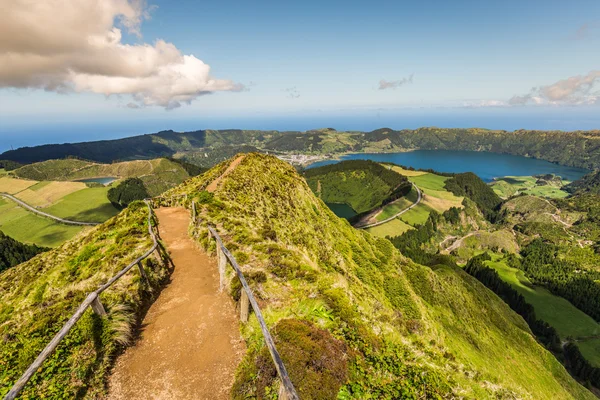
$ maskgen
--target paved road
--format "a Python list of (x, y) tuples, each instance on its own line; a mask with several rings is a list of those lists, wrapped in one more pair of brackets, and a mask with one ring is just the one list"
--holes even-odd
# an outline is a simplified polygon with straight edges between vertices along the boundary
[(362, 226), (358, 226), (355, 228), (361, 229), (365, 229), (375, 227), (391, 221), (406, 212), (418, 205), (421, 202), (422, 198), (422, 193), (420, 189), (413, 183), (412, 182), (413, 187), (417, 190), (418, 197), (417, 199), (413, 204), (387, 219), (374, 223)]
[(41, 211), (35, 208), (15, 197), (7, 193), (2, 192), (0, 195), (9, 199), (15, 202), (22, 207), (32, 212), (45, 217), (50, 218), (58, 222), (70, 225), (85, 226), (94, 226), (99, 225), (99, 223), (85, 222), (73, 221), (60, 218)]

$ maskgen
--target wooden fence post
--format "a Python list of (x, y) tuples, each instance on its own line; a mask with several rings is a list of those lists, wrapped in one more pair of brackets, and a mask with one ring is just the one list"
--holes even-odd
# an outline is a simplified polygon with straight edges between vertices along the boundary
[(91, 304), (92, 309), (95, 313), (101, 317), (105, 317), (107, 314), (100, 300), (98, 295), (97, 294)]
[(220, 284), (219, 287), (219, 291), (222, 292), (224, 287), (225, 281), (225, 274), (227, 261), (227, 257), (226, 256), (221, 248), (217, 242), (218, 267), (219, 271)]
[(142, 264), (140, 259), (140, 261), (137, 264), (141, 277), (145, 284), (149, 284), (149, 281)]
[(250, 308), (249, 299), (247, 294), (244, 288), (243, 287), (241, 291), (240, 306), (240, 318), (243, 323), (247, 323), (248, 321)]
[(192, 221), (194, 221), (194, 225), (196, 222), (196, 207), (195, 200), (193, 200), (192, 203)]
[(278, 400), (288, 400), (287, 391), (286, 393), (285, 387), (281, 381), (280, 384), (278, 396)]

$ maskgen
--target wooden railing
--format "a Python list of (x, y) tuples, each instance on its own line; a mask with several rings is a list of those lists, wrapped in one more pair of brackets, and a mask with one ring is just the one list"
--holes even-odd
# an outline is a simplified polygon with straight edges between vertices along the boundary
[[(216, 243), (220, 281), (220, 291), (224, 289), (226, 267), (228, 263), (232, 266), (242, 286), (242, 292), (240, 302), (240, 319), (245, 324), (248, 320), (251, 307), (259, 323), (261, 331), (281, 382), (279, 393), (279, 400), (299, 400), (298, 396), (272, 338), (257, 302), (235, 258), (225, 246), (222, 240), (214, 228), (208, 226), (209, 238), (214, 238)], [(23, 388), (48, 357), (52, 354), (60, 342), (83, 315), (89, 306), (99, 316), (106, 317), (106, 312), (100, 300), (99, 295), (130, 270), (137, 265), (143, 280), (147, 282), (147, 277), (143, 268), (141, 261), (159, 249), (158, 241), (152, 227), (152, 204), (150, 200), (145, 200), (149, 210), (148, 219), (148, 228), (154, 244), (150, 249), (119, 272), (96, 290), (88, 295), (68, 321), (64, 325), (15, 384), (4, 398), (4, 400), (14, 400)], [(191, 203), (193, 222), (196, 227), (199, 222), (195, 202)], [(173, 204), (174, 199), (169, 199), (170, 205)]]
[[(258, 304), (251, 289), (248, 284), (240, 267), (235, 258), (225, 246), (221, 238), (217, 232), (213, 227), (207, 226), (209, 239), (214, 238), (216, 245), (219, 275), (220, 279), (219, 286), (221, 292), (225, 285), (226, 266), (229, 263), (235, 272), (242, 286), (240, 302), (240, 318), (243, 323), (247, 323), (249, 318), (250, 306), (252, 308), (260, 326), (262, 334), (281, 382), (279, 393), (279, 400), (298, 400), (299, 398), (288, 374), (285, 366), (277, 350), (273, 339), (268, 328)], [(191, 205), (192, 219), (193, 223), (197, 228), (200, 223), (197, 213), (196, 204), (192, 201)]]
[[(102, 317), (106, 316), (106, 312), (100, 300), (100, 294), (110, 287), (116, 281), (137, 265), (139, 271), (144, 282), (148, 283), (147, 277), (141, 262), (155, 251), (159, 251), (159, 243), (153, 230), (152, 221), (153, 212), (150, 202), (146, 200), (148, 208), (148, 227), (149, 233), (153, 241), (152, 247), (141, 256), (120, 271), (97, 289), (88, 295), (71, 317), (43, 350), (6, 395), (3, 400), (11, 400), (15, 399), (30, 379), (42, 365), (47, 358), (52, 354), (60, 342), (83, 315), (87, 308), (91, 307), (94, 312)], [(160, 259), (160, 252), (158, 256)]]

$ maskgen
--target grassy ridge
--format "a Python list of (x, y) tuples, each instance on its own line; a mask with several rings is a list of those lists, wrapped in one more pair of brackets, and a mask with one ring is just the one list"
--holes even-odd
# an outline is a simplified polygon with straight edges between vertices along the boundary
[[(0, 396), (4, 395), (20, 375), (55, 334), (88, 294), (153, 245), (147, 230), (147, 209), (144, 203), (137, 203), (106, 223), (49, 252), (41, 254), (27, 262), (12, 268), (0, 275), (0, 336), (4, 339), (0, 348)], [(124, 276), (100, 297), (110, 316), (102, 320), (88, 310), (25, 388), (21, 398), (98, 398), (104, 391), (104, 380), (116, 351), (129, 341), (131, 330), (145, 295), (138, 273), (134, 270)], [(159, 261), (150, 259), (144, 262), (154, 288), (168, 273)]]
[[(292, 379), (301, 391), (307, 383), (338, 391), (340, 398), (445, 398), (456, 397), (479, 398), (594, 398), (591, 394), (573, 380), (555, 358), (535, 341), (525, 323), (499, 299), (477, 281), (459, 269), (441, 266), (430, 268), (412, 263), (391, 246), (390, 242), (351, 228), (347, 222), (338, 218), (318, 199), (290, 166), (272, 157), (250, 154), (222, 180), (212, 197), (202, 191), (228, 166), (224, 164), (166, 194), (186, 194), (202, 203), (199, 210), (202, 220), (216, 227), (249, 276), (250, 284), (261, 297), (263, 312), (269, 326), (278, 326), (286, 319), (308, 321), (326, 330), (349, 350), (336, 356), (347, 358), (348, 382), (322, 381), (323, 374), (315, 374), (310, 382), (300, 380), (292, 373)], [(263, 345), (256, 320), (252, 318), (242, 331), (248, 346), (248, 352), (239, 370), (234, 388), (234, 399), (263, 394), (276, 387), (261, 356)], [(285, 363), (295, 363), (301, 350), (288, 341), (281, 354)], [(205, 229), (201, 227), (194, 235), (202, 245), (209, 246)], [(317, 361), (308, 360), (307, 368), (311, 368)], [(231, 293), (236, 297), (236, 286), (232, 284)]]

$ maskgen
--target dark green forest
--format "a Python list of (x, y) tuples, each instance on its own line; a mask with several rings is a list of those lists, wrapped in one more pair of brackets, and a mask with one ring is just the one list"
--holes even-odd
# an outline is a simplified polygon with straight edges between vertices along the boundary
[(585, 193), (600, 194), (600, 170), (598, 170), (588, 174), (584, 176), (580, 179), (569, 184), (564, 187), (564, 189), (571, 193)]
[(5, 270), (28, 260), (40, 253), (49, 250), (49, 249), (43, 247), (39, 247), (35, 245), (30, 245), (22, 243), (6, 235), (0, 230), (0, 273)]
[(497, 211), (502, 201), (499, 196), (495, 193), (491, 187), (481, 180), (478, 176), (470, 172), (455, 175), (446, 181), (445, 188), (457, 196), (463, 196), (473, 200), (485, 217), (493, 223), (497, 217)]
[(116, 208), (124, 208), (134, 201), (141, 200), (148, 198), (149, 196), (148, 192), (142, 180), (138, 178), (128, 178), (115, 187), (110, 189), (107, 194), (108, 199)]
[(600, 281), (600, 272), (582, 268), (575, 261), (564, 260), (558, 257), (558, 246), (538, 238), (522, 249), (521, 254), (523, 258), (521, 262), (514, 265), (524, 271), (529, 279), (534, 283), (548, 288), (551, 292), (568, 300), (575, 306), (600, 323), (600, 285), (596, 282)]

